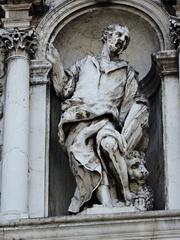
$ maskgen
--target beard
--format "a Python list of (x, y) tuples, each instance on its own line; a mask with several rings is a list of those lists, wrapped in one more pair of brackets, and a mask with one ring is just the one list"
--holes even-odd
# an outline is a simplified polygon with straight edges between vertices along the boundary
[(113, 43), (114, 44), (110, 43), (109, 46), (110, 51), (114, 56), (118, 57), (126, 48), (126, 41), (124, 42), (120, 42), (115, 44)]

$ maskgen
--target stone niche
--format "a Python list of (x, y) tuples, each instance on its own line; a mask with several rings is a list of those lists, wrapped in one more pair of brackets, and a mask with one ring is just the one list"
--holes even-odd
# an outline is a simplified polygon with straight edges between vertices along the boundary
[[(65, 68), (69, 67), (78, 59), (80, 59), (86, 55), (97, 55), (101, 49), (101, 33), (104, 27), (112, 23), (119, 23), (128, 27), (130, 31), (131, 40), (128, 49), (122, 57), (130, 63), (139, 73), (139, 79), (141, 80), (147, 76), (152, 64), (151, 54), (160, 51), (160, 41), (156, 32), (152, 26), (133, 10), (116, 9), (112, 7), (102, 7), (100, 8), (92, 9), (71, 21), (62, 28), (56, 36), (54, 44), (60, 53)], [(50, 109), (50, 141), (49, 164), (49, 216), (55, 216), (66, 215), (70, 201), (75, 189), (75, 182), (70, 171), (68, 160), (64, 154), (58, 142), (57, 131), (58, 123), (60, 119), (60, 101), (56, 96), (52, 86), (50, 92), (51, 98)], [(159, 86), (150, 98), (150, 126), (149, 130), (150, 136), (150, 141), (147, 153), (147, 167), (150, 171), (149, 184), (153, 189), (155, 201), (154, 206), (155, 210), (165, 209), (165, 190), (164, 171), (162, 127), (162, 122), (161, 89), (160, 84)]]

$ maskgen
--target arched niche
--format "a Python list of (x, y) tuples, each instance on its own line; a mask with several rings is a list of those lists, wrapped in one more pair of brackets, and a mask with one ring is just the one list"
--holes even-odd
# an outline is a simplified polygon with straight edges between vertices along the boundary
[[(49, 42), (53, 42), (60, 53), (64, 66), (68, 67), (77, 60), (88, 54), (93, 55), (97, 55), (101, 48), (101, 41), (100, 41), (102, 29), (109, 24), (118, 22), (123, 25), (127, 25), (130, 31), (131, 41), (128, 49), (123, 56), (139, 73), (140, 79), (143, 79), (148, 73), (151, 66), (151, 54), (161, 50), (170, 49), (170, 44), (168, 34), (169, 24), (168, 17), (166, 13), (160, 6), (149, 0), (112, 1), (107, 4), (99, 4), (95, 1), (63, 1), (47, 13), (36, 29), (41, 39), (39, 51), (37, 53), (37, 58), (41, 59), (45, 58), (47, 46)], [(50, 90), (50, 133), (49, 168), (49, 215), (62, 215), (67, 214), (67, 209), (75, 187), (75, 184), (68, 165), (68, 160), (64, 155), (58, 142), (57, 132), (57, 128), (60, 117), (60, 101), (55, 95), (53, 89)], [(161, 100), (161, 88), (159, 88), (150, 100), (151, 104), (150, 129), (150, 146), (147, 154), (149, 168), (152, 173), (149, 181), (155, 193), (155, 209), (164, 209), (165, 202), (163, 150), (162, 133)]]
[(160, 42), (160, 50), (170, 49), (169, 32), (169, 25), (168, 14), (164, 11), (162, 7), (150, 0), (126, 0), (128, 1), (120, 0), (111, 0), (110, 3), (104, 4), (97, 1), (91, 0), (78, 0), (74, 1), (70, 0), (62, 0), (61, 2), (57, 1), (57, 6), (50, 10), (41, 21), (36, 29), (39, 36), (39, 48), (37, 52), (37, 58), (44, 58), (46, 53), (47, 45), (50, 41), (53, 42), (57, 35), (61, 30), (65, 26), (74, 19), (83, 14), (98, 8), (107, 7), (119, 9), (126, 11), (135, 13), (143, 19), (149, 24), (150, 24), (155, 31), (158, 38)]

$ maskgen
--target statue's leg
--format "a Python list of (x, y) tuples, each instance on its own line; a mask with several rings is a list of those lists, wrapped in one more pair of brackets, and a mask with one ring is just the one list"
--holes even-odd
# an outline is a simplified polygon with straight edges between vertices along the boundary
[(102, 171), (102, 180), (96, 191), (96, 196), (102, 205), (110, 207), (112, 207), (112, 202), (110, 192), (108, 180), (107, 176), (105, 171)]
[(117, 173), (117, 175), (121, 183), (123, 190), (123, 195), (126, 203), (128, 206), (131, 202), (132, 195), (131, 194), (129, 188), (128, 176), (127, 167), (126, 163), (123, 157), (121, 156), (117, 142), (117, 140), (112, 136), (106, 136), (108, 137), (104, 137), (101, 141), (101, 146), (102, 150), (106, 152), (108, 155)]

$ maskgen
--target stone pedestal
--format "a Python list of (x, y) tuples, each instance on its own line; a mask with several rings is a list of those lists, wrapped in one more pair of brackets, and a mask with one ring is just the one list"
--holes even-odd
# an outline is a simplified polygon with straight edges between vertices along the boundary
[(180, 212), (170, 211), (161, 211), (157, 212), (149, 212), (136, 214), (132, 213), (116, 214), (93, 215), (89, 216), (73, 216), (50, 218), (43, 219), (21, 220), (14, 222), (5, 222), (0, 224), (0, 239), (34, 239), (43, 240), (47, 239), (60, 240), (89, 240), (93, 239), (100, 240), (117, 240), (121, 239), (126, 240), (148, 240), (152, 239), (161, 240), (165, 239), (168, 240), (179, 239), (180, 235)]

